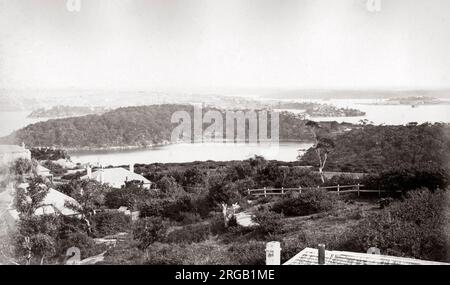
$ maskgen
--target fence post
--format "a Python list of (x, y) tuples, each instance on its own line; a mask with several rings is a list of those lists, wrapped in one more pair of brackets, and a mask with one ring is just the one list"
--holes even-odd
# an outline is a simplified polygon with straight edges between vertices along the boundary
[(282, 195), (284, 195), (284, 187), (282, 187), (281, 190)]
[(250, 189), (248, 187), (248, 196), (250, 196)]
[(378, 190), (379, 194), (379, 199), (381, 196), (381, 188), (379, 186), (379, 192)]
[(358, 182), (357, 187), (358, 198), (359, 196), (360, 198), (360, 185)]
[(267, 194), (266, 187), (264, 187), (264, 197), (267, 197)]
[(338, 183), (337, 188), (337, 193), (339, 197), (340, 193), (339, 194), (340, 190), (340, 187)]
[(302, 192), (302, 188), (303, 187), (299, 186), (299, 191), (300, 195)]

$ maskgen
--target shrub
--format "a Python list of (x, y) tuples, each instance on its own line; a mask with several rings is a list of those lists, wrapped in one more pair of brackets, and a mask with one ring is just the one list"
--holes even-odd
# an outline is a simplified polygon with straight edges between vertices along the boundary
[(201, 216), (197, 213), (185, 212), (181, 212), (179, 213), (181, 221), (184, 225), (185, 225), (197, 223), (201, 222), (202, 220)]
[(67, 249), (71, 247), (76, 247), (80, 249), (82, 259), (91, 256), (101, 253), (98, 251), (104, 249), (96, 245), (93, 239), (86, 234), (87, 233), (78, 232), (76, 233), (72, 233), (68, 235), (65, 239), (59, 239), (57, 243), (57, 255), (61, 257), (61, 256), (65, 256)]
[(445, 189), (449, 184), (449, 175), (447, 170), (442, 168), (430, 167), (426, 168), (408, 167), (397, 167), (386, 170), (377, 175), (372, 175), (364, 178), (363, 184), (370, 189), (382, 189), (392, 191), (400, 190), (404, 192), (424, 187), (433, 191), (437, 189)]
[(102, 264), (113, 265), (136, 265), (143, 264), (145, 260), (145, 252), (138, 248), (138, 242), (131, 239), (124, 242), (119, 243), (105, 254), (105, 259)]
[(232, 215), (229, 219), (227, 224), (229, 228), (230, 227), (236, 227), (238, 226), (237, 219), (235, 215)]
[(226, 225), (225, 227), (224, 219), (222, 214), (216, 213), (212, 218), (210, 222), (210, 232), (215, 235), (225, 233), (227, 230)]
[(158, 216), (170, 219), (177, 221), (182, 221), (185, 217), (179, 214), (182, 213), (189, 212), (192, 208), (190, 196), (184, 195), (174, 199), (157, 199), (146, 201), (140, 208), (140, 217), (145, 217)]
[(138, 247), (141, 249), (145, 249), (155, 242), (155, 241), (163, 239), (164, 236), (167, 229), (167, 224), (159, 217), (147, 217), (142, 219), (138, 220), (133, 229), (133, 238), (139, 242)]
[(445, 205), (446, 197), (444, 192), (440, 191), (434, 194), (426, 189), (422, 189), (408, 193), (407, 198), (402, 202), (398, 202), (394, 203), (380, 212), (370, 216), (349, 230), (344, 235), (344, 240), (338, 247), (343, 250), (347, 250), (365, 252), (368, 248), (373, 246), (380, 248), (383, 254), (412, 257), (421, 259), (443, 261), (448, 261), (445, 231)]
[(254, 218), (253, 219), (258, 225), (256, 228), (257, 233), (263, 237), (275, 235), (281, 233), (282, 228), (281, 219), (284, 216), (281, 214), (279, 214), (268, 211), (264, 211), (260, 212), (257, 212)]
[(150, 246), (147, 251), (148, 258), (145, 264), (158, 265), (223, 265), (232, 264), (227, 251), (223, 246), (212, 244), (210, 242), (196, 243), (190, 245), (180, 244), (162, 244), (157, 242)]
[(169, 243), (197, 243), (202, 241), (208, 239), (210, 232), (208, 224), (196, 224), (194, 225), (190, 225), (186, 226), (181, 229), (174, 230), (167, 235), (166, 241)]
[(295, 196), (283, 199), (274, 203), (271, 210), (278, 213), (282, 213), (287, 216), (304, 216), (312, 214), (317, 213), (328, 211), (333, 209), (335, 203), (337, 198), (332, 194), (323, 189), (315, 189), (313, 190), (305, 191), (295, 197)]
[(125, 232), (129, 230), (131, 226), (131, 220), (130, 216), (126, 216), (124, 213), (116, 212), (100, 212), (93, 216), (93, 220), (94, 230), (96, 236), (103, 236), (115, 234), (121, 232)]
[(229, 255), (233, 265), (265, 265), (265, 242), (251, 241), (247, 243), (236, 243), (232, 244), (228, 250)]

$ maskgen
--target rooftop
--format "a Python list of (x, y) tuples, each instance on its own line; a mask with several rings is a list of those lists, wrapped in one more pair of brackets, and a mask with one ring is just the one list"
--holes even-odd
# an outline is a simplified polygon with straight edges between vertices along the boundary
[[(360, 253), (343, 251), (325, 251), (325, 264), (328, 265), (450, 265), (450, 264), (446, 263), (422, 260), (410, 258), (364, 253)], [(318, 265), (318, 249), (312, 248), (306, 248), (290, 259), (283, 265)]]
[[(145, 184), (149, 184), (152, 182), (147, 179), (141, 175), (120, 167), (115, 168), (109, 168), (98, 170), (92, 173), (90, 179), (100, 181), (103, 179), (104, 183), (108, 183), (113, 186), (123, 185), (125, 181), (131, 181), (136, 180), (141, 181)], [(81, 179), (88, 179), (87, 175), (81, 177)], [(101, 180), (101, 175), (103, 176)]]

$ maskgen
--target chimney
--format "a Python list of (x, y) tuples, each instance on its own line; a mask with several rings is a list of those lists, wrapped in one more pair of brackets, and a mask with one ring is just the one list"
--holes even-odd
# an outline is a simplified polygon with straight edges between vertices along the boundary
[(130, 163), (129, 167), (129, 171), (134, 173), (134, 163)]
[(92, 170), (90, 165), (88, 163), (86, 170), (87, 168), (87, 175), (88, 179), (91, 179), (92, 177)]
[(323, 244), (319, 244), (318, 247), (318, 264), (320, 265), (324, 265), (325, 263), (325, 245)]
[(266, 265), (280, 265), (281, 263), (281, 251), (280, 242), (273, 241), (266, 244)]

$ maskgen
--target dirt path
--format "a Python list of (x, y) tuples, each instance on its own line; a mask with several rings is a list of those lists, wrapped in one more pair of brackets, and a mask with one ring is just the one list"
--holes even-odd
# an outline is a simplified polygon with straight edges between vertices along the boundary
[(252, 221), (252, 217), (251, 213), (245, 212), (246, 211), (235, 214), (237, 222), (240, 226), (247, 227), (258, 225), (256, 223)]

